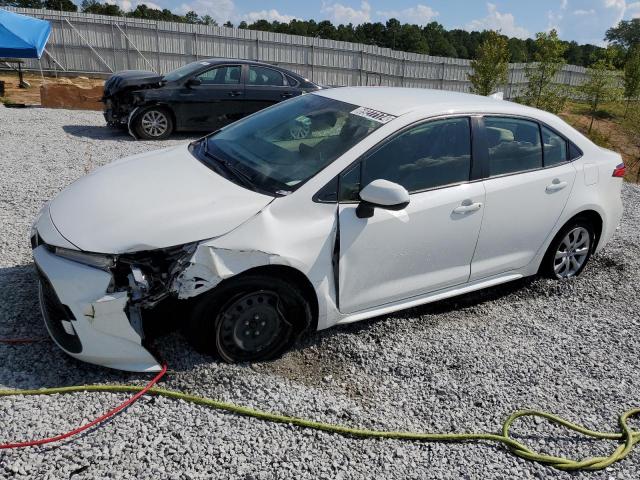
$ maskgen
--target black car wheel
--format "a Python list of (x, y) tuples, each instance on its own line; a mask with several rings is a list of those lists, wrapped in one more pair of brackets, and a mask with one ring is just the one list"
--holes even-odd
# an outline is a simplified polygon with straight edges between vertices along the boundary
[(280, 355), (292, 345), (303, 330), (311, 323), (311, 309), (308, 302), (296, 286), (281, 279), (258, 275), (246, 275), (228, 280), (203, 297), (193, 308), (186, 332), (191, 343), (199, 351), (211, 354), (217, 353), (224, 361), (231, 363), (269, 360)]
[(173, 130), (174, 126), (172, 117), (170, 113), (167, 109), (160, 107), (149, 107), (138, 114), (134, 120), (134, 126), (135, 132), (140, 138), (150, 140), (157, 140), (164, 139), (170, 136)]
[(578, 217), (570, 222), (561, 229), (550, 244), (541, 265), (541, 273), (550, 278), (561, 280), (578, 276), (584, 269), (595, 247), (595, 236), (594, 229), (590, 221), (585, 218)]

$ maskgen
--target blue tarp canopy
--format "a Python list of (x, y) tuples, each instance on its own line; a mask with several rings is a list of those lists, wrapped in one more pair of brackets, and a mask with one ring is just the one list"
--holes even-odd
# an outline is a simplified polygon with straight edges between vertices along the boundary
[(0, 57), (11, 58), (40, 58), (51, 33), (51, 24), (47, 21), (38, 19), (0, 9)]

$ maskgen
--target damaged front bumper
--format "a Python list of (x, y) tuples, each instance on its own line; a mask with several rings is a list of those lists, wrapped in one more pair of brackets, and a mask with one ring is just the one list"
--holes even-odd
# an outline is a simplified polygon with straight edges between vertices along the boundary
[(129, 293), (125, 291), (110, 292), (113, 280), (112, 274), (107, 271), (92, 267), (55, 255), (44, 244), (33, 249), (33, 256), (40, 278), (39, 290), (42, 313), (48, 330), (55, 342), (68, 354), (80, 360), (121, 370), (151, 372), (159, 371), (161, 367), (157, 359), (145, 348), (141, 334), (133, 327), (129, 317)]

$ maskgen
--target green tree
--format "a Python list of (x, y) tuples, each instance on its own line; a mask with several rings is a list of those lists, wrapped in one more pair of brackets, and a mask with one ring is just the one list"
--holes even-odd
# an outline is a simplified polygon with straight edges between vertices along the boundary
[(540, 32), (536, 34), (535, 47), (535, 52), (533, 56), (534, 63), (528, 64), (525, 70), (528, 83), (523, 99), (526, 104), (556, 113), (564, 107), (568, 94), (561, 86), (555, 83), (555, 77), (565, 64), (564, 55), (566, 47), (559, 39), (555, 29), (548, 32)]
[(596, 115), (602, 103), (616, 100), (620, 97), (619, 79), (617, 72), (613, 70), (612, 59), (614, 53), (612, 52), (606, 57), (598, 60), (587, 70), (587, 80), (577, 88), (589, 105), (589, 113), (591, 118), (588, 133), (592, 133), (591, 132)]
[(495, 31), (491, 31), (487, 37), (479, 47), (477, 51), (477, 58), (471, 61), (471, 66), (474, 72), (469, 75), (469, 79), (472, 85), (471, 92), (486, 96), (492, 93), (507, 82), (508, 74), (509, 52), (507, 39)]
[(51, 10), (68, 11), (73, 12), (77, 12), (78, 8), (76, 4), (75, 4), (70, 0), (47, 0), (43, 3), (45, 8)]
[(425, 54), (429, 54), (429, 48), (426, 39), (422, 36), (420, 27), (416, 25), (403, 24), (397, 37), (396, 48), (403, 51)]
[(21, 8), (28, 8), (41, 9), (44, 7), (44, 3), (40, 0), (16, 0), (8, 2), (8, 6), (13, 6)]
[(640, 45), (637, 45), (630, 49), (628, 57), (624, 67), (624, 74), (623, 78), (624, 90), (624, 95), (626, 98), (626, 104), (624, 117), (626, 118), (627, 116), (630, 103), (635, 100), (640, 96)]
[(197, 13), (193, 11), (188, 11), (184, 16), (185, 22), (188, 23), (193, 23), (191, 24), (199, 23), (200, 19)]
[(526, 43), (519, 39), (515, 38), (511, 38), (508, 40), (508, 44), (510, 60), (515, 63), (523, 63), (527, 62), (528, 58), (528, 53), (526, 47)]
[(640, 44), (640, 18), (636, 18), (629, 20), (621, 20), (616, 27), (609, 28), (606, 32), (605, 36), (605, 40), (616, 45), (618, 45), (626, 49), (629, 49), (634, 46)]
[(119, 16), (123, 15), (124, 13), (117, 4), (102, 4), (96, 0), (83, 0), (81, 6), (81, 11), (84, 13), (89, 13), (102, 15)]

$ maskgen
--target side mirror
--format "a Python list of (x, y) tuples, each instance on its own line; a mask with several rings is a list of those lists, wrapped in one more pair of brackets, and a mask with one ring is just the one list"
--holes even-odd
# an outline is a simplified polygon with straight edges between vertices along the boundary
[(374, 215), (374, 207), (397, 211), (406, 208), (410, 201), (409, 193), (404, 187), (396, 183), (381, 179), (378, 179), (371, 182), (360, 191), (360, 197), (361, 201), (356, 210), (356, 215), (360, 218), (368, 218)]
[(189, 79), (186, 83), (187, 87), (198, 86), (202, 84), (202, 81), (199, 79), (194, 77), (194, 78)]

